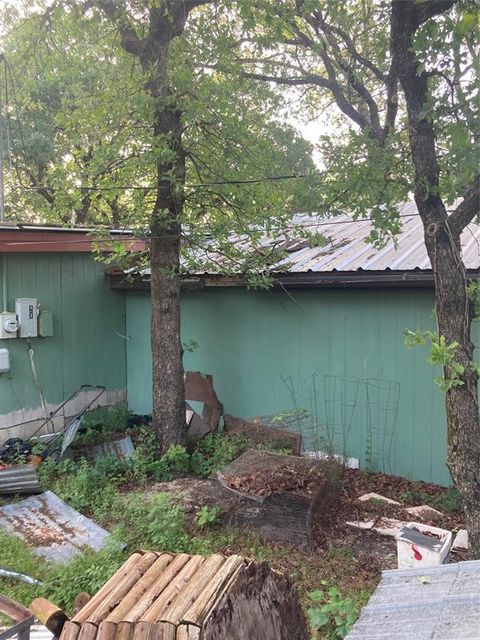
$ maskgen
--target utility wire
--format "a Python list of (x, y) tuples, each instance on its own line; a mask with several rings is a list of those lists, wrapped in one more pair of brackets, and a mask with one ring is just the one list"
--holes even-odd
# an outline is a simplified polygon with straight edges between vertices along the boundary
[[(212, 182), (184, 184), (184, 188), (202, 188), (215, 186), (228, 185), (253, 184), (274, 181), (301, 179), (309, 178), (314, 176), (314, 174), (290, 174), (292, 175), (265, 176), (257, 178), (253, 178), (233, 180), (225, 180)], [(89, 186), (85, 186), (71, 187), (81, 191), (101, 191), (130, 190), (147, 191), (156, 190), (160, 187), (156, 186), (119, 185), (117, 186), (107, 186), (103, 187)], [(41, 185), (29, 186), (18, 184), (11, 187), (12, 190), (22, 189), (29, 190), (40, 190), (47, 187)]]

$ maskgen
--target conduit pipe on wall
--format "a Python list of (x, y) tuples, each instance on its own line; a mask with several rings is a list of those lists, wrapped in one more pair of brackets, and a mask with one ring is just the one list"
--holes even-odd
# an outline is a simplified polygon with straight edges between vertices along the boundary
[(5, 312), (7, 311), (7, 257), (4, 252), (2, 255), (2, 311)]

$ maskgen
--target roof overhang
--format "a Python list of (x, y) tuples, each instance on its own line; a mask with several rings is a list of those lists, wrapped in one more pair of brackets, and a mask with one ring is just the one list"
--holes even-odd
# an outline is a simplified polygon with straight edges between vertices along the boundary
[[(394, 287), (417, 288), (433, 288), (434, 282), (432, 270), (396, 271), (365, 271), (359, 270), (352, 272), (329, 272), (283, 273), (274, 275), (274, 286), (290, 289), (343, 288), (389, 288)], [(247, 285), (247, 279), (241, 276), (233, 276), (201, 274), (203, 275), (188, 275), (182, 276), (182, 289), (187, 291), (202, 290), (208, 288), (243, 287)], [(111, 289), (134, 291), (150, 291), (150, 275), (117, 273), (108, 273)], [(468, 276), (472, 278), (480, 278), (480, 270), (467, 270)]]
[(36, 227), (32, 226), (24, 227), (4, 224), (0, 224), (0, 253), (41, 253), (64, 252), (91, 252), (95, 243), (101, 251), (108, 251), (112, 249), (112, 241), (120, 241), (126, 244), (129, 250), (140, 251), (145, 248), (145, 242), (134, 237), (131, 232), (118, 230), (109, 231), (108, 236), (100, 235), (96, 237), (93, 229), (78, 228)]

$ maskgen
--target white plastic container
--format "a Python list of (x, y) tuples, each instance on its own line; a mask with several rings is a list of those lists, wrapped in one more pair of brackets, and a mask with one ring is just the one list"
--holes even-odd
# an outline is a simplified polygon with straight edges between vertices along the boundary
[[(448, 556), (450, 548), (452, 544), (452, 534), (450, 531), (427, 525), (421, 523), (411, 522), (403, 527), (396, 537), (397, 547), (398, 569), (407, 568), (430, 567), (448, 563)], [(433, 536), (424, 535), (427, 532), (435, 535)]]

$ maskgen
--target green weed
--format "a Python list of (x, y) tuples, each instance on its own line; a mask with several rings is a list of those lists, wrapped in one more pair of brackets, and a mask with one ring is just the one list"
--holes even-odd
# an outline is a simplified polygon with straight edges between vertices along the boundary
[(217, 506), (209, 507), (204, 505), (199, 511), (195, 518), (195, 522), (198, 527), (202, 529), (202, 528), (214, 525), (218, 522), (221, 511), (221, 508)]
[(353, 599), (342, 597), (337, 587), (332, 586), (327, 591), (321, 590), (316, 590), (308, 593), (310, 600), (315, 604), (307, 610), (309, 621), (312, 628), (316, 631), (322, 630), (325, 637), (332, 640), (345, 637), (358, 616), (359, 610)]

